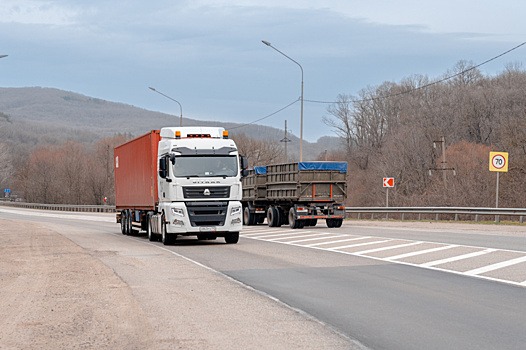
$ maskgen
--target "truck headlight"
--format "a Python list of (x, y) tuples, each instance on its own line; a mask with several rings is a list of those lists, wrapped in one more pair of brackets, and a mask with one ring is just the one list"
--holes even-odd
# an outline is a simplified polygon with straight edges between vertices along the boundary
[(233, 207), (231, 210), (231, 215), (233, 215), (240, 214), (241, 212), (241, 207), (239, 206), (237, 207)]
[(171, 209), (173, 214), (179, 216), (184, 217), (184, 213), (183, 209), (177, 208), (173, 208)]

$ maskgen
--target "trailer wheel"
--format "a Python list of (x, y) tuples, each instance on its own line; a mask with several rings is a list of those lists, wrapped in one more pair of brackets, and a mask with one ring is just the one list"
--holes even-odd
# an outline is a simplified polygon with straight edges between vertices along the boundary
[(239, 239), (239, 232), (233, 232), (226, 234), (224, 238), (225, 238), (225, 242), (228, 244), (234, 244), (238, 243)]
[(326, 223), (328, 228), (334, 228), (335, 226), (335, 224), (334, 219), (326, 219)]
[(124, 211), (122, 211), (120, 217), (121, 234), (126, 235), (126, 212)]
[(317, 224), (317, 219), (308, 219), (310, 220), (306, 220), (305, 226), (316, 226)]
[(267, 214), (267, 218), (268, 226), (271, 227), (279, 227), (281, 226), (281, 222), (279, 214), (279, 210), (276, 207), (272, 206), (268, 208)]
[(342, 226), (343, 220), (344, 219), (334, 219), (334, 227), (338, 228)]
[(296, 220), (295, 217), (295, 211), (293, 207), (291, 207), (289, 211), (288, 218), (289, 225), (291, 229), (295, 229), (300, 228), (302, 220)]
[(131, 235), (132, 233), (132, 217), (131, 212), (130, 210), (126, 210), (126, 214), (125, 229), (125, 235)]
[(254, 225), (256, 222), (256, 218), (254, 213), (251, 213), (249, 208), (248, 206), (244, 208), (243, 217), (243, 224), (247, 226)]

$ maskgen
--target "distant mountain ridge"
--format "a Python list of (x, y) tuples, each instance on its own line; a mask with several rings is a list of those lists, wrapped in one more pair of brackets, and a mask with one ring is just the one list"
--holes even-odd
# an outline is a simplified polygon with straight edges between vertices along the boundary
[[(121, 133), (126, 133), (134, 135), (141, 135), (151, 130), (174, 124), (174, 116), (158, 112), (151, 111), (123, 103), (118, 103), (90, 97), (76, 93), (53, 88), (33, 87), (23, 88), (0, 88), (0, 112), (4, 117), (0, 119), (0, 125), (12, 124), (0, 129), (4, 133), (3, 138), (15, 137), (18, 129), (21, 134), (16, 137), (33, 139), (30, 144), (38, 144), (42, 134), (48, 135), (49, 141), (56, 143), (66, 135), (75, 136), (70, 138), (84, 142)], [(188, 126), (200, 125), (205, 126), (222, 126), (231, 131), (231, 136), (242, 133), (252, 138), (269, 140), (279, 142), (284, 136), (284, 131), (277, 128), (253, 124), (237, 128), (243, 124), (229, 122), (205, 121), (183, 118), (183, 125)], [(311, 143), (304, 140), (304, 159), (309, 160), (313, 159), (326, 150), (331, 150), (339, 148), (339, 139), (335, 137), (324, 136), (315, 143)], [(299, 138), (292, 134), (288, 134), (289, 139), (288, 148), (291, 155), (299, 153)], [(33, 133), (39, 133), (37, 140)]]

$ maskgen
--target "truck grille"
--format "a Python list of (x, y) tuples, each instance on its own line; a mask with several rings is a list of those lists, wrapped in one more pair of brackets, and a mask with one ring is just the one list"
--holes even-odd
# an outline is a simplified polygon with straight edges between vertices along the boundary
[(201, 226), (224, 226), (225, 221), (227, 214), (228, 202), (186, 202), (186, 204), (189, 216), (190, 222), (192, 227)]
[(208, 187), (202, 186), (204, 187), (183, 187), (183, 194), (184, 198), (193, 199), (218, 198), (229, 198), (230, 194), (230, 186), (214, 187)]

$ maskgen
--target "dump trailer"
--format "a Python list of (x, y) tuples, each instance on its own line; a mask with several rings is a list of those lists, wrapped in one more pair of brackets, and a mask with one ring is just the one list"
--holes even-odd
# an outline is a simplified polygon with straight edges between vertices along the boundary
[(324, 219), (329, 228), (341, 227), (345, 214), (344, 202), (346, 198), (347, 188), (347, 162), (296, 162), (291, 163), (261, 166), (256, 166), (248, 171), (248, 175), (242, 179), (243, 187), (243, 225), (253, 225), (263, 223), (266, 218), (269, 227), (278, 227), (287, 223), (291, 228), (302, 228), (306, 226), (315, 226), (319, 219)]
[(226, 243), (237, 243), (242, 225), (242, 207), (240, 202), (242, 195), (241, 178), (246, 172), (246, 159), (239, 155), (235, 142), (228, 138), (228, 132), (219, 127), (167, 127), (160, 130), (154, 130), (116, 147), (114, 151), (116, 218), (124, 235), (145, 230), (151, 241), (159, 239), (165, 244), (169, 244), (179, 236), (195, 236), (199, 239), (213, 239), (224, 236)]

